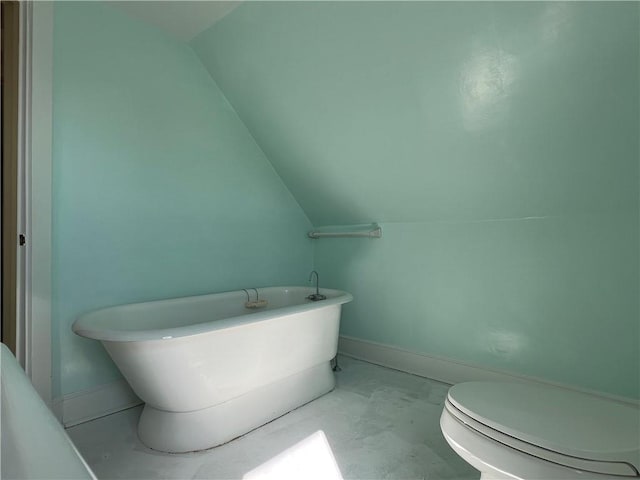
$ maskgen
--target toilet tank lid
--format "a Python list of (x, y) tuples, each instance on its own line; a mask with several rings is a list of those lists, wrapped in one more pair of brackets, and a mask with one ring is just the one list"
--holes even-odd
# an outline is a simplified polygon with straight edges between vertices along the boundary
[(466, 415), (489, 427), (528, 443), (559, 453), (584, 459), (611, 462), (624, 462), (632, 465), (640, 472), (640, 407), (597, 396), (540, 384), (495, 382), (466, 382), (451, 387), (448, 394), (449, 401)]

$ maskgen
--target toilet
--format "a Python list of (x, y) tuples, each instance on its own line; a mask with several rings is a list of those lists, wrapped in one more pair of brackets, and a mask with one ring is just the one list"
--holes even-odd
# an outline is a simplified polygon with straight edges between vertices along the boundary
[(454, 450), (468, 463), (481, 472), (481, 479), (611, 479), (640, 478), (640, 408), (636, 405), (557, 387), (531, 383), (467, 382), (450, 387), (440, 421), (444, 437)]

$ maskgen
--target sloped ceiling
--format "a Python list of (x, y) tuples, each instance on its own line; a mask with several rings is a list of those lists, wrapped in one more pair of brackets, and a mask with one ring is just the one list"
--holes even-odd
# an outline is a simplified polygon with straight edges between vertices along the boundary
[(565, 215), (630, 208), (637, 203), (638, 7), (630, 4), (609, 8), (606, 4), (571, 2), (246, 2), (190, 43), (315, 225), (369, 222), (463, 221)]
[(107, 3), (124, 11), (131, 16), (156, 26), (183, 42), (187, 42), (230, 12), (240, 4), (239, 0), (231, 1), (111, 1)]

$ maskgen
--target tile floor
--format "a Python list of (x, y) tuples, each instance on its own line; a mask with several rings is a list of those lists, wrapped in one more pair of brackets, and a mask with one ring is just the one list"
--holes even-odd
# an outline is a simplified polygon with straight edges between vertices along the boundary
[(336, 390), (281, 417), (227, 444), (202, 452), (183, 454), (164, 454), (147, 448), (137, 439), (136, 424), (142, 407), (130, 409), (70, 428), (67, 432), (100, 479), (237, 479), (319, 430), (325, 434), (342, 475), (346, 479), (477, 479), (480, 475), (454, 453), (443, 438), (439, 428), (439, 419), (448, 386), (442, 383), (341, 356)]

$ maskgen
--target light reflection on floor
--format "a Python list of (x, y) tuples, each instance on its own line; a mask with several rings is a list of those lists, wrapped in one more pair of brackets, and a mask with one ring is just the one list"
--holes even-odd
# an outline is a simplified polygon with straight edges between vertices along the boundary
[(301, 479), (310, 480), (343, 480), (331, 448), (323, 431), (319, 430), (278, 455), (252, 470), (243, 476), (243, 480), (297, 480)]
[[(479, 474), (455, 454), (446, 443), (439, 429), (439, 419), (448, 385), (341, 356), (336, 390), (232, 442), (207, 451), (185, 454), (163, 454), (146, 448), (136, 437), (136, 424), (141, 408), (131, 409), (71, 428), (67, 431), (99, 479), (259, 479), (285, 479), (287, 473), (301, 472), (307, 462), (317, 463), (312, 472), (326, 468), (326, 475), (316, 477), (329, 480), (327, 475), (336, 473), (347, 479), (479, 479)], [(318, 436), (319, 432), (327, 439), (324, 446)], [(335, 472), (330, 468), (335, 457)], [(310, 451), (315, 452), (316, 457), (308, 457)], [(303, 478), (314, 478), (312, 473)]]

